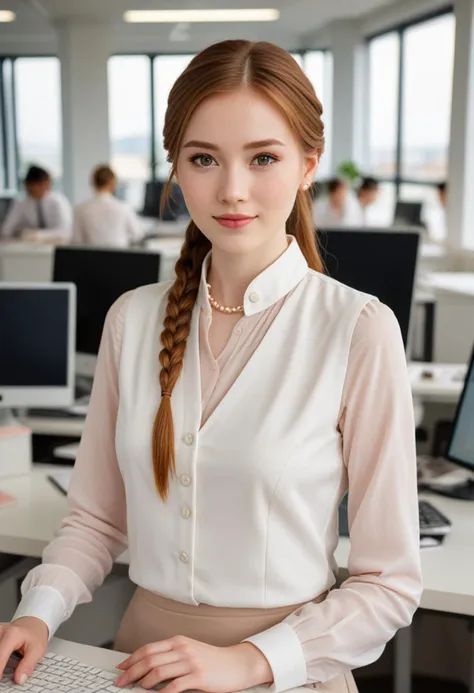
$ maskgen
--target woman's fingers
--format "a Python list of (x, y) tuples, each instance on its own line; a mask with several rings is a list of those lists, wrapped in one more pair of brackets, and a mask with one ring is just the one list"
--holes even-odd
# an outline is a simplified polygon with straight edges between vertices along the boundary
[(141, 680), (139, 681), (139, 685), (146, 689), (150, 689), (162, 682), (175, 679), (179, 677), (182, 677), (190, 673), (190, 667), (183, 661), (172, 664), (164, 665), (165, 666), (156, 667)]
[(182, 693), (186, 691), (192, 690), (197, 688), (196, 679), (192, 674), (186, 676), (182, 676), (173, 680), (166, 686), (161, 689), (159, 693)]
[(117, 668), (127, 670), (133, 665), (147, 657), (172, 651), (173, 645), (172, 640), (164, 640), (157, 642), (148, 644), (138, 649), (131, 655), (115, 667)]
[(179, 654), (175, 652), (170, 651), (162, 654), (153, 655), (148, 655), (128, 667), (118, 678), (115, 683), (115, 685), (120, 687), (128, 685), (130, 683), (138, 681), (155, 669), (174, 664), (180, 660)]

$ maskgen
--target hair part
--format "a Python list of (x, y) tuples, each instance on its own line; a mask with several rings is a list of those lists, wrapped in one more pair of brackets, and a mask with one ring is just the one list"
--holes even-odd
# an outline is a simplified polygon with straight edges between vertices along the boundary
[[(174, 84), (170, 92), (164, 127), (164, 147), (168, 154), (167, 159), (172, 165), (170, 176), (163, 195), (164, 205), (169, 195), (185, 133), (192, 117), (198, 107), (205, 99), (249, 87), (266, 98), (285, 118), (301, 145), (304, 153), (321, 155), (324, 150), (324, 126), (322, 120), (322, 107), (308, 78), (288, 52), (277, 46), (263, 41), (228, 40), (210, 46), (195, 57)], [(212, 245), (192, 220), (187, 229), (186, 236), (176, 268), (176, 279), (169, 292), (163, 330), (161, 334), (160, 370), (161, 402), (153, 425), (152, 446), (154, 473), (156, 488), (163, 501), (167, 499), (170, 479), (176, 472), (173, 420), (171, 402), (172, 392), (181, 373), (187, 340), (190, 332), (192, 315), (199, 289), (204, 259)], [(323, 273), (323, 266), (317, 247), (312, 218), (311, 192), (298, 189), (294, 206), (286, 223), (286, 233), (295, 236), (310, 268)]]

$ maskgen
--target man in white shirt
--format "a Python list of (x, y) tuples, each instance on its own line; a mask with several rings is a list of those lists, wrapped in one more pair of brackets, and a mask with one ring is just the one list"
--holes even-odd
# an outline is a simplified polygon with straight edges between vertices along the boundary
[(94, 246), (123, 248), (129, 246), (131, 242), (139, 240), (143, 235), (141, 231), (138, 219), (133, 209), (127, 204), (117, 199), (113, 195), (117, 186), (117, 177), (111, 168), (106, 165), (100, 165), (92, 173), (91, 182), (96, 194), (91, 200), (76, 206), (74, 214), (74, 221), (73, 242), (77, 244)]
[(349, 188), (347, 182), (340, 179), (334, 178), (329, 181), (328, 186), (328, 194), (316, 200), (313, 207), (313, 220), (316, 228), (321, 229), (339, 227), (360, 227), (364, 225), (364, 220), (362, 211), (359, 203), (353, 192)]
[(62, 194), (55, 192), (51, 192), (52, 180), (50, 174), (45, 170), (37, 166), (31, 166), (27, 173), (24, 182), (27, 195), (23, 198), (18, 198), (13, 204), (3, 224), (0, 235), (1, 239), (19, 238), (23, 240), (65, 240), (69, 240), (72, 232), (72, 210), (69, 202)]

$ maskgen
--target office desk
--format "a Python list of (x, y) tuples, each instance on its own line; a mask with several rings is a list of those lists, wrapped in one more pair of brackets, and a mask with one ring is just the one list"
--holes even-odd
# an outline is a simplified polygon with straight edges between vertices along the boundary
[(10, 281), (14, 282), (21, 281), (26, 282), (51, 281), (55, 246), (52, 244), (41, 244), (17, 242), (0, 242), (0, 281)]
[[(18, 499), (16, 503), (0, 508), (0, 553), (6, 553), (28, 557), (40, 558), (44, 549), (54, 536), (62, 520), (68, 512), (66, 497), (46, 478), (48, 474), (62, 468), (58, 465), (42, 465), (33, 469), (31, 475), (5, 478), (0, 478), (0, 489), (9, 493)], [(128, 554), (126, 553), (118, 559), (117, 563), (128, 564)], [(64, 468), (71, 470), (69, 466)]]
[[(474, 617), (474, 550), (474, 504), (442, 497), (424, 494), (453, 521), (453, 529), (442, 547), (434, 549), (424, 549), (421, 553), (425, 589), (420, 608)], [(17, 504), (0, 508), (0, 552), (36, 558), (40, 558), (44, 548), (53, 537), (67, 511), (66, 498), (46, 478), (49, 471), (58, 470), (58, 466), (36, 468), (28, 476), (0, 479), (0, 488), (18, 498)], [(403, 629), (397, 637), (396, 693), (410, 693), (410, 629)], [(343, 578), (347, 573), (350, 545), (348, 539), (342, 537), (335, 554)], [(128, 552), (124, 552), (116, 562), (127, 565), (129, 561)], [(474, 693), (474, 670), (471, 693)]]
[[(457, 403), (462, 392), (467, 371), (467, 364), (449, 364), (433, 363), (413, 362), (408, 364), (408, 371), (413, 397), (423, 402), (436, 402)], [(427, 372), (432, 373), (432, 378), (423, 378), (422, 374)]]

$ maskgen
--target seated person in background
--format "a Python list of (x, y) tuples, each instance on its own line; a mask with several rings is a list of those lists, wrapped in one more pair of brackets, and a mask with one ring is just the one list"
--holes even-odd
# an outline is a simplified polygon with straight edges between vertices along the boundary
[(72, 224), (72, 212), (70, 203), (61, 193), (51, 192), (52, 178), (46, 170), (33, 165), (28, 171), (24, 180), (27, 197), (18, 198), (13, 204), (2, 226), (0, 237), (2, 240), (14, 238), (39, 241), (67, 241), (71, 238)]
[(329, 180), (328, 187), (328, 194), (316, 199), (313, 206), (313, 221), (316, 228), (329, 228), (343, 226), (363, 226), (364, 222), (362, 211), (359, 204), (352, 191), (346, 182), (337, 178)]
[(372, 177), (364, 177), (358, 189), (358, 198), (362, 213), (364, 226), (370, 224), (370, 207), (377, 201), (380, 190), (378, 181)]
[(446, 217), (447, 195), (447, 182), (442, 182), (436, 185), (436, 194), (432, 202), (425, 203), (422, 214), (424, 223), (426, 226), (429, 241), (436, 243), (443, 243), (446, 238)]
[(129, 246), (131, 242), (139, 240), (142, 235), (136, 214), (128, 204), (117, 199), (113, 195), (118, 183), (116, 175), (108, 165), (100, 165), (92, 172), (91, 183), (95, 191), (94, 197), (88, 201), (76, 206), (74, 214), (74, 220), (73, 243), (84, 245), (124, 248)]

